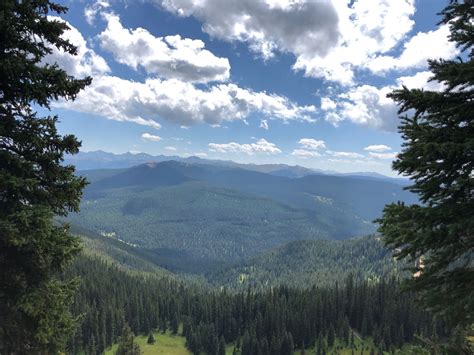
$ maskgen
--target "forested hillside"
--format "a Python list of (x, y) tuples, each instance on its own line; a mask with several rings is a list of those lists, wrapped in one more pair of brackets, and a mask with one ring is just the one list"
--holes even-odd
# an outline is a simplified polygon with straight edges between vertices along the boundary
[(86, 255), (95, 256), (113, 263), (125, 270), (149, 273), (161, 276), (168, 276), (180, 279), (193, 280), (197, 283), (213, 287), (223, 286), (235, 290), (245, 290), (250, 286), (255, 289), (283, 285), (301, 288), (306, 288), (313, 284), (324, 285), (332, 285), (350, 276), (356, 281), (377, 282), (390, 276), (401, 277), (405, 276), (404, 265), (394, 259), (377, 236), (370, 236), (341, 241), (320, 240), (312, 241), (306, 240), (290, 242), (262, 253), (234, 262), (205, 263), (202, 259), (193, 258), (186, 254), (173, 252), (169, 250), (150, 250), (131, 245), (116, 239), (73, 226), (73, 231), (82, 238), (83, 251)]
[(435, 322), (429, 314), (417, 308), (414, 303), (413, 295), (399, 293), (396, 279), (388, 279), (375, 283), (357, 282), (350, 276), (336, 285), (323, 287), (315, 285), (306, 289), (289, 288), (284, 286), (257, 291), (250, 288), (246, 291), (235, 293), (223, 289), (213, 290), (188, 285), (167, 277), (161, 278), (147, 274), (133, 274), (93, 256), (82, 255), (74, 263), (65, 276), (80, 276), (82, 281), (73, 306), (73, 314), (84, 316), (79, 329), (69, 343), (69, 352), (75, 354), (84, 351), (89, 354), (101, 353), (108, 346), (117, 341), (124, 325), (129, 324), (135, 334), (148, 334), (152, 329), (169, 330), (173, 333), (182, 333), (186, 337), (188, 348), (194, 353), (218, 354), (223, 343), (235, 346), (241, 354), (291, 354), (293, 350), (304, 347), (326, 352), (331, 351), (336, 339), (350, 347), (354, 337), (373, 337), (374, 345), (373, 351), (396, 349), (408, 342), (414, 341), (414, 334), (427, 335), (447, 335), (443, 323)]
[(321, 285), (332, 285), (350, 276), (356, 281), (366, 281), (370, 283), (375, 283), (382, 279), (393, 276), (399, 277), (405, 274), (403, 264), (394, 260), (391, 254), (377, 236), (370, 236), (342, 241), (329, 241), (325, 240), (309, 241), (294, 241), (251, 258), (234, 266), (214, 271), (207, 275), (207, 280), (216, 285), (226, 285), (233, 288), (244, 289), (249, 286), (263, 288), (271, 286), (286, 285), (297, 287), (307, 287), (314, 284)]
[(293, 179), (244, 169), (169, 161), (161, 163), (150, 163), (124, 170), (88, 171), (86, 175), (91, 183), (86, 189), (80, 213), (71, 215), (69, 219), (72, 223), (113, 237), (147, 250), (158, 257), (167, 255), (174, 259), (184, 257), (194, 260), (193, 264), (202, 264), (202, 270), (215, 263), (237, 261), (295, 240), (340, 239), (367, 234), (375, 229), (372, 220), (378, 216), (384, 203), (399, 199), (413, 201), (413, 196), (403, 191), (399, 185), (386, 182), (359, 178), (316, 175)]
[(474, 0), (405, 1), (335, 0), (166, 0), (158, 1), (60, 0), (1, 0), (0, 5), (0, 355), (386, 355), (474, 355)]

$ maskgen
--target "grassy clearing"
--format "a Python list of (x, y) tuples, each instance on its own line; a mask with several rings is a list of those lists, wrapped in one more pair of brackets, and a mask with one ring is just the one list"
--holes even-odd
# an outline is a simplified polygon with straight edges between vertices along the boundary
[[(165, 334), (158, 332), (154, 332), (154, 337), (156, 341), (154, 345), (147, 344), (148, 336), (141, 335), (136, 337), (135, 340), (139, 345), (143, 355), (156, 355), (160, 354), (173, 355), (187, 355), (191, 354), (185, 345), (185, 338), (181, 336), (173, 335), (172, 336), (170, 332), (166, 332)], [(114, 344), (112, 347), (106, 350), (105, 355), (114, 355), (118, 347), (118, 344)]]
[[(159, 354), (174, 355), (191, 355), (191, 352), (186, 348), (185, 343), (186, 341), (184, 337), (177, 335), (172, 335), (168, 330), (165, 334), (158, 332), (153, 333), (156, 341), (154, 345), (147, 344), (148, 336), (141, 335), (134, 338), (139, 345), (143, 355), (155, 355)], [(328, 349), (327, 354), (348, 355), (356, 354), (357, 355), (362, 354), (369, 355), (372, 348), (376, 349), (371, 338), (364, 339), (354, 338), (354, 350), (344, 344), (344, 343), (336, 340), (336, 344), (335, 347)], [(119, 346), (115, 343), (112, 347), (106, 350), (105, 355), (113, 355)], [(234, 344), (228, 344), (226, 347), (226, 355), (232, 355), (234, 347)], [(312, 355), (316, 354), (314, 347), (305, 349), (305, 355)], [(297, 355), (301, 353), (301, 349), (295, 349), (294, 354)]]

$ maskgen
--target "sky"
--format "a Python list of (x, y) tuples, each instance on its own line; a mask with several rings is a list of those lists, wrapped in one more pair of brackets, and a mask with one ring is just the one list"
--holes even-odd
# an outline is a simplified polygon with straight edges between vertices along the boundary
[(83, 151), (103, 150), (114, 153), (137, 152), (231, 160), (247, 163), (282, 163), (343, 172), (370, 171), (392, 176), (391, 163), (401, 148), (402, 140), (398, 131), (397, 105), (385, 95), (400, 86), (438, 90), (442, 88), (440, 83), (428, 81), (427, 58), (452, 58), (458, 54), (454, 44), (448, 40), (449, 31), (446, 25), (437, 26), (440, 19), (436, 14), (447, 4), (447, 0), (327, 0), (173, 0), (101, 1), (63, 1), (70, 11), (57, 19), (68, 23), (70, 30), (63, 35), (79, 48), (75, 57), (55, 49), (44, 61), (57, 64), (76, 77), (93, 76), (92, 84), (80, 93), (75, 101), (55, 101), (51, 110), (60, 117), (60, 133), (73, 133), (81, 140)]

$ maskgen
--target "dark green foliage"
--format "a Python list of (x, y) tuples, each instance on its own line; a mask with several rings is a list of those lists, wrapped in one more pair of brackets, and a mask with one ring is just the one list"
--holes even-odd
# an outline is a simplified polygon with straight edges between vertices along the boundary
[(68, 306), (72, 298), (76, 282), (56, 280), (53, 276), (65, 267), (79, 250), (79, 242), (69, 234), (67, 227), (53, 224), (53, 216), (66, 216), (68, 212), (78, 210), (82, 190), (85, 185), (85, 179), (74, 176), (74, 167), (61, 165), (64, 154), (77, 154), (80, 144), (73, 135), (59, 136), (56, 127), (57, 117), (38, 117), (30, 105), (35, 104), (47, 109), (51, 100), (75, 98), (78, 92), (90, 83), (91, 79), (76, 80), (56, 65), (43, 64), (42, 59), (55, 47), (70, 54), (76, 54), (76, 48), (61, 36), (68, 26), (64, 23), (47, 17), (56, 13), (64, 13), (68, 9), (45, 0), (31, 1), (19, 1), (5, 0), (0, 3), (0, 237), (0, 347), (4, 353), (36, 353), (40, 351), (52, 353), (64, 347), (64, 343), (74, 328), (74, 320), (68, 312)]
[(151, 344), (151, 345), (155, 344), (156, 340), (155, 342), (155, 339), (153, 335), (153, 332), (150, 331), (147, 341), (147, 344)]
[(175, 312), (172, 318), (170, 326), (172, 333), (172, 334), (176, 335), (178, 333), (179, 323), (178, 314), (176, 313)]
[(226, 353), (226, 347), (225, 340), (223, 336), (221, 336), (219, 341), (218, 354), (219, 355), (225, 355)]
[(128, 273), (126, 269), (94, 257), (81, 254), (73, 263), (72, 267), (68, 269), (64, 277), (81, 276), (81, 282), (72, 309), (73, 314), (82, 316), (82, 320), (74, 337), (70, 339), (68, 347), (72, 353), (79, 353), (84, 350), (87, 354), (94, 352), (91, 346), (91, 339), (104, 339), (103, 343), (96, 342), (96, 349), (99, 353), (117, 341), (125, 325), (130, 325), (132, 332), (136, 334), (148, 334), (152, 328), (167, 328), (177, 308), (179, 296), (184, 290), (182, 286), (171, 278), (164, 278), (158, 279), (148, 274)]
[[(384, 204), (398, 198), (409, 201), (412, 194), (404, 192), (399, 185), (383, 181), (349, 177), (325, 176), (321, 175), (292, 179), (240, 169), (207, 165), (178, 163), (173, 161), (154, 164), (148, 164), (111, 173), (100, 171), (83, 173), (94, 182), (86, 189), (80, 215), (70, 217), (72, 223), (92, 229), (97, 232), (115, 232), (115, 237), (147, 249), (165, 262), (162, 265), (174, 271), (207, 271), (222, 261), (235, 261), (293, 240), (340, 239), (374, 232), (374, 225), (369, 222), (379, 215)], [(184, 258), (188, 259), (187, 264), (180, 261)]]
[[(335, 333), (334, 326), (331, 324), (328, 331), (327, 342), (329, 347), (333, 347), (334, 346), (335, 338)], [(364, 323), (365, 318), (362, 322), (363, 325)]]
[[(100, 352), (117, 340), (125, 324), (129, 324), (135, 334), (148, 334), (150, 328), (157, 328), (160, 324), (169, 329), (176, 318), (182, 322), (188, 348), (195, 354), (203, 353), (214, 354), (221, 352), (223, 342), (240, 345), (242, 354), (266, 353), (271, 354), (290, 353), (304, 344), (325, 353), (331, 350), (326, 339), (332, 324), (335, 333), (343, 332), (346, 325), (360, 333), (363, 322), (368, 324), (368, 334), (373, 335), (377, 345), (384, 343), (383, 347), (397, 347), (413, 340), (414, 334), (432, 334), (436, 331), (443, 338), (451, 335), (444, 324), (433, 320), (431, 316), (414, 305), (414, 296), (397, 292), (398, 282), (393, 279), (376, 283), (356, 282), (351, 277), (340, 285), (302, 289), (284, 287), (233, 293), (226, 290), (204, 289), (167, 278), (156, 278), (147, 274), (133, 274), (93, 257), (80, 256), (67, 274), (81, 276), (83, 280), (73, 308), (74, 314), (84, 314), (84, 319), (78, 332), (69, 342), (70, 353), (79, 354), (82, 350), (87, 353)], [(397, 337), (403, 323), (404, 338), (401, 342)], [(105, 338), (105, 345), (99, 340)]]
[(262, 288), (283, 284), (301, 287), (307, 287), (316, 282), (321, 286), (335, 283), (346, 278), (350, 274), (359, 281), (368, 280), (375, 282), (379, 279), (392, 275), (399, 275), (402, 266), (394, 260), (382, 242), (375, 236), (371, 236), (341, 241), (329, 241), (325, 240), (309, 241), (295, 241), (256, 256), (235, 266), (218, 269), (207, 274), (206, 278), (214, 285), (224, 285), (238, 289), (245, 289), (249, 285)]
[(118, 349), (117, 350), (115, 354), (118, 355), (140, 355), (141, 353), (139, 345), (134, 341), (134, 335), (130, 328), (127, 323), (127, 325), (125, 325), (122, 331), (122, 335), (120, 336)]
[[(185, 265), (189, 266), (189, 271), (204, 270), (217, 261), (237, 260), (252, 253), (256, 253), (295, 239), (313, 239), (325, 237), (319, 233), (321, 229), (306, 212), (293, 209), (270, 200), (247, 194), (208, 186), (202, 183), (192, 182), (173, 187), (164, 187), (156, 189), (140, 191), (135, 188), (118, 189), (107, 191), (104, 198), (86, 201), (82, 206), (80, 214), (70, 217), (72, 223), (89, 227), (96, 231), (115, 232), (116, 237), (150, 250), (150, 255), (155, 254), (157, 259), (164, 259), (164, 266), (175, 271), (181, 271)], [(189, 261), (184, 265), (181, 261), (184, 257)], [(176, 259), (177, 263), (172, 263), (172, 259)]]
[(462, 57), (452, 60), (430, 60), (429, 66), (435, 80), (444, 84), (445, 88), (438, 92), (404, 88), (392, 92), (389, 96), (399, 104), (399, 113), (403, 114), (399, 130), (404, 140), (402, 151), (393, 165), (394, 169), (411, 178), (413, 183), (408, 189), (419, 195), (422, 204), (410, 206), (401, 203), (388, 205), (380, 222), (380, 231), (384, 234), (387, 245), (396, 251), (396, 256), (400, 259), (406, 258), (415, 264), (411, 272), (418, 274), (407, 283), (409, 289), (419, 291), (423, 304), (431, 310), (450, 319), (455, 324), (464, 327), (474, 323), (474, 194), (474, 119), (474, 53), (472, 47), (474, 43), (474, 4), (472, 0), (460, 1), (451, 1), (441, 14), (443, 18), (441, 22), (450, 26), (451, 38), (463, 52)]

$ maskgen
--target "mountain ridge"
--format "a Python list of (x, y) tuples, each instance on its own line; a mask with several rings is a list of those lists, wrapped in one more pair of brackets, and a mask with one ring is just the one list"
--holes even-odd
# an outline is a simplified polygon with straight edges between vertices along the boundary
[(157, 257), (171, 255), (170, 266), (178, 258), (186, 258), (204, 269), (221, 262), (236, 261), (294, 240), (345, 239), (373, 233), (376, 226), (371, 222), (379, 216), (384, 204), (400, 200), (411, 203), (415, 196), (405, 191), (399, 185), (381, 180), (360, 179), (348, 176), (310, 175), (298, 178), (291, 178), (234, 167), (170, 161), (143, 164), (126, 169), (88, 171), (88, 176), (92, 182), (85, 190), (81, 213), (68, 217), (71, 222), (98, 232), (114, 233), (125, 242), (138, 245)]
[(82, 152), (82, 151), (75, 155), (66, 156), (65, 163), (75, 165), (77, 170), (82, 172), (86, 170), (109, 169), (128, 168), (148, 162), (160, 162), (173, 160), (183, 162), (198, 164), (206, 164), (220, 166), (239, 167), (244, 169), (293, 178), (302, 177), (308, 175), (319, 174), (339, 176), (353, 176), (391, 181), (403, 185), (407, 185), (409, 181), (405, 178), (396, 178), (373, 172), (355, 172), (343, 173), (331, 170), (325, 170), (305, 167), (300, 165), (276, 164), (266, 164), (240, 163), (229, 160), (204, 159), (196, 156), (182, 157), (175, 155), (168, 156), (164, 155), (153, 155), (145, 153), (126, 153), (118, 154), (97, 150), (98, 151)]

